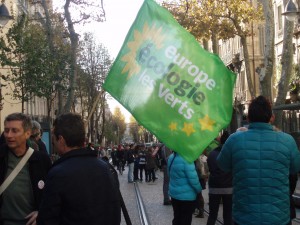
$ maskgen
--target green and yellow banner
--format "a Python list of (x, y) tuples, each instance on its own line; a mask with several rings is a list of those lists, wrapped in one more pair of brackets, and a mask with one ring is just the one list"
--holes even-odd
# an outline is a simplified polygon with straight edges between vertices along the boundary
[(103, 87), (133, 115), (136, 120), (170, 148), (177, 152), (189, 162), (194, 161), (218, 134), (220, 130), (227, 126), (231, 120), (232, 110), (233, 91), (236, 75), (227, 69), (219, 57), (203, 49), (190, 33), (181, 27), (169, 12), (152, 0), (145, 0), (135, 20), (128, 33), (121, 49), (105, 81)]

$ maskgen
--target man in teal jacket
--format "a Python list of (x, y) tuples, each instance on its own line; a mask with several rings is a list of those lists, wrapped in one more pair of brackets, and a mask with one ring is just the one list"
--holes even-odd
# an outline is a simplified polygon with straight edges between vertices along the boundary
[(290, 220), (289, 174), (300, 171), (300, 154), (296, 144), (292, 136), (283, 132), (275, 131), (270, 123), (273, 119), (272, 111), (270, 102), (264, 96), (259, 96), (252, 101), (249, 107), (248, 114), (249, 127), (247, 131), (237, 132), (231, 135), (223, 146), (222, 150), (217, 160), (220, 168), (226, 172), (232, 172), (233, 178), (233, 219), (237, 225), (285, 225), (289, 224)]

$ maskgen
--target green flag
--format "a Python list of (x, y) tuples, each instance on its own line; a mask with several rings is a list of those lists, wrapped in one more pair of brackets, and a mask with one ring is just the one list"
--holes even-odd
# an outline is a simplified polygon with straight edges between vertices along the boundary
[(137, 16), (127, 35), (122, 47), (104, 83), (104, 89), (123, 105), (135, 118), (138, 122), (155, 135), (170, 148), (177, 152), (189, 162), (194, 161), (218, 134), (220, 130), (227, 126), (231, 120), (232, 112), (232, 96), (236, 75), (225, 67), (223, 63), (217, 55), (208, 52), (202, 48), (192, 35), (182, 28), (168, 11), (152, 0), (145, 0), (139, 11)]

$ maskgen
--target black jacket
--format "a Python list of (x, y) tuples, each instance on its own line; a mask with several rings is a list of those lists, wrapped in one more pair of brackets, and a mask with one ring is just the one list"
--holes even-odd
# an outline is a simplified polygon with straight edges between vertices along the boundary
[(129, 149), (127, 152), (126, 156), (126, 160), (128, 164), (135, 162), (134, 161), (134, 153), (133, 149)]
[(208, 155), (207, 162), (209, 170), (209, 176), (208, 183), (210, 188), (227, 188), (232, 187), (232, 177), (231, 173), (226, 173), (218, 167), (217, 160), (216, 160), (221, 150), (222, 146), (220, 146), (216, 148)]
[(119, 225), (121, 217), (120, 199), (118, 193), (117, 185), (115, 185), (113, 177), (106, 162), (97, 158), (97, 152), (85, 149), (75, 149), (65, 154), (54, 163), (47, 178), (44, 195), (37, 220), (37, 225), (101, 225)]
[[(35, 209), (38, 210), (41, 201), (42, 195), (44, 189), (43, 188), (39, 188), (38, 185), (39, 181), (45, 181), (48, 172), (51, 166), (51, 161), (48, 155), (44, 153), (38, 151), (34, 151), (28, 161), (29, 165), (29, 172), (34, 196), (35, 204)], [(5, 144), (0, 146), (0, 185), (4, 182), (7, 169), (8, 152), (9, 150), (8, 146)], [(2, 201), (2, 196), (0, 196), (0, 207), (1, 209)], [(0, 225), (2, 224), (2, 220), (0, 217)]]

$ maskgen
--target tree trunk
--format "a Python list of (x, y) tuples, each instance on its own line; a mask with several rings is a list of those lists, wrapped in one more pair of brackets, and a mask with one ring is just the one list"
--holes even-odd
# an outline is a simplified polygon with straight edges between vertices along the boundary
[[(47, 31), (46, 34), (48, 41), (49, 47), (54, 57), (55, 57), (56, 53), (54, 46), (53, 36), (52, 23), (49, 14), (48, 6), (47, 5), (46, 0), (42, 0), (42, 6), (44, 10), (45, 22), (42, 22), (43, 25), (46, 31)], [(41, 19), (40, 17), (41, 21), (43, 21), (42, 17)]]
[(213, 32), (211, 37), (212, 43), (212, 47), (213, 53), (217, 54), (218, 56), (219, 54), (219, 49), (218, 40), (218, 36), (214, 33), (216, 32)]
[(62, 91), (59, 87), (57, 94), (58, 94), (58, 104), (57, 102), (58, 107), (57, 109), (56, 116), (60, 115), (63, 111), (63, 96)]
[[(294, 23), (289, 21), (285, 18), (284, 23), (284, 27), (283, 48), (282, 56), (281, 60), (282, 66), (281, 76), (278, 85), (277, 89), (278, 91), (277, 97), (275, 102), (275, 106), (277, 105), (284, 104), (286, 99), (286, 96), (288, 91), (289, 83), (291, 76), (293, 64), (293, 45), (292, 41), (293, 37)], [(273, 113), (275, 114), (275, 119), (274, 123), (280, 130), (282, 127), (282, 112), (281, 110), (277, 110)]]
[(206, 50), (208, 50), (208, 41), (205, 39), (202, 40), (203, 46), (203, 48)]
[(249, 93), (250, 91), (251, 98), (254, 98), (256, 94), (255, 93), (255, 92), (252, 79), (251, 76), (252, 75), (250, 69), (250, 65), (249, 54), (247, 45), (246, 36), (240, 35), (241, 41), (241, 43), (243, 47), (244, 55), (245, 64), (246, 74), (248, 87)]
[(105, 94), (104, 92), (100, 105), (100, 115), (102, 118), (101, 125), (98, 125), (99, 127), (100, 132), (98, 141), (99, 141), (99, 144), (102, 144), (105, 132), (106, 122), (106, 107)]
[(272, 79), (274, 68), (275, 53), (274, 48), (275, 29), (274, 28), (274, 18), (273, 5), (272, 0), (260, 0), (263, 5), (264, 14), (265, 18), (265, 42), (264, 61), (263, 69), (262, 67), (258, 72), (260, 77), (260, 84), (261, 94), (266, 97), (272, 102), (273, 102), (272, 91)]
[(74, 25), (71, 16), (69, 9), (70, 4), (71, 0), (66, 0), (66, 2), (64, 6), (65, 17), (67, 21), (69, 34), (70, 34), (71, 46), (71, 62), (70, 69), (71, 69), (69, 77), (69, 81), (70, 81), (68, 90), (68, 94), (64, 108), (64, 112), (70, 112), (71, 110), (72, 105), (74, 101), (74, 93), (75, 83), (77, 76), (77, 52), (79, 41), (78, 35), (75, 31)]
[(94, 117), (95, 115), (93, 114), (90, 119), (89, 124), (90, 124), (90, 128), (91, 142), (94, 143), (95, 143), (95, 134), (94, 136), (95, 132), (95, 122)]

